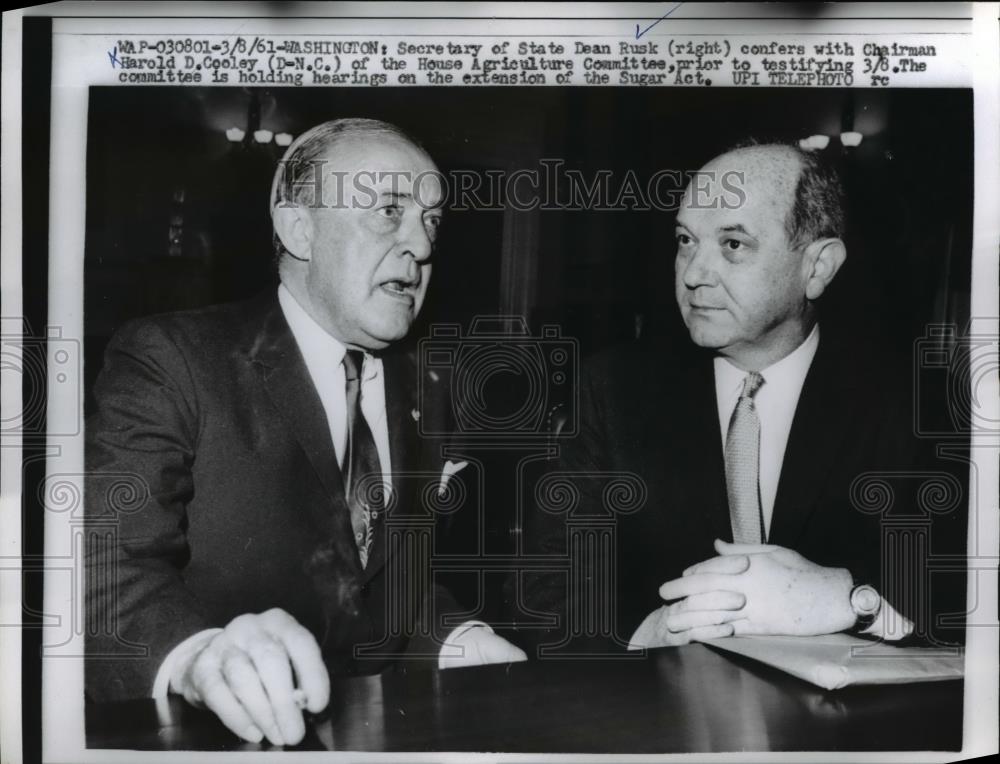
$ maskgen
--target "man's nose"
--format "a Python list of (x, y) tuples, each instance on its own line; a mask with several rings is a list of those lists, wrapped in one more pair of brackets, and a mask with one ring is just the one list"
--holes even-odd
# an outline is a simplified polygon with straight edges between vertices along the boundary
[(681, 277), (684, 285), (690, 289), (694, 289), (701, 286), (713, 286), (716, 281), (716, 275), (706, 248), (699, 246), (694, 249), (687, 261), (681, 264)]
[(428, 259), (433, 251), (433, 241), (421, 217), (414, 217), (403, 228), (401, 246), (403, 254), (408, 254), (419, 263)]

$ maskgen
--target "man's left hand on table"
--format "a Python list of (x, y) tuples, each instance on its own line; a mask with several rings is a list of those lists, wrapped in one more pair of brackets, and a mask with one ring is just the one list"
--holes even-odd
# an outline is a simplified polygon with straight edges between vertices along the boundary
[(662, 585), (659, 591), (665, 601), (677, 600), (667, 607), (682, 610), (688, 597), (705, 595), (714, 592), (729, 592), (743, 595), (743, 604), (718, 613), (718, 622), (728, 621), (732, 623), (734, 635), (788, 635), (803, 636), (833, 633), (851, 628), (857, 619), (849, 603), (853, 580), (848, 569), (819, 566), (794, 551), (780, 546), (736, 544), (716, 540), (715, 548), (719, 555), (689, 567), (681, 576)]

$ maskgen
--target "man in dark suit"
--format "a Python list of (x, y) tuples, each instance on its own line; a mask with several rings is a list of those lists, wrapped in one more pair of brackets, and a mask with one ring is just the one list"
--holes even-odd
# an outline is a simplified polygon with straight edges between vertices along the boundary
[[(657, 647), (743, 634), (815, 635), (850, 630), (888, 640), (931, 636), (934, 615), (964, 612), (963, 586), (957, 577), (932, 588), (926, 569), (928, 551), (962, 555), (965, 530), (961, 482), (928, 460), (913, 435), (909, 378), (889, 375), (886, 348), (870, 348), (819, 320), (817, 303), (846, 259), (841, 195), (836, 176), (811, 155), (785, 145), (757, 145), (725, 153), (702, 168), (688, 188), (676, 220), (675, 296), (696, 351), (665, 355), (661, 349), (635, 346), (613, 351), (596, 360), (581, 385), (580, 436), (565, 442), (558, 470), (574, 479), (580, 499), (571, 511), (577, 523), (614, 520), (616, 560), (595, 603), (582, 601), (590, 581), (601, 580), (588, 560), (570, 574), (571, 586), (554, 574), (528, 576), (525, 603), (535, 611), (556, 612), (566, 624), (583, 623), (579, 613), (604, 607), (613, 633), (568, 634), (601, 645), (592, 649)], [(558, 512), (536, 511), (528, 520), (525, 541), (536, 554), (567, 554), (567, 526)], [(871, 494), (911, 476), (930, 482), (950, 495), (939, 507), (905, 497), (878, 507)], [(643, 506), (627, 513), (616, 513), (605, 489), (609, 473), (630, 473), (642, 484)], [(891, 535), (908, 524), (915, 533)], [(943, 631), (954, 641), (961, 629)]]
[[(439, 443), (419, 437), (418, 412), (446, 411), (446, 406), (417, 405), (417, 366), (412, 356), (393, 348), (408, 332), (424, 301), (443, 200), (440, 177), (429, 155), (393, 125), (371, 120), (336, 120), (310, 129), (290, 146), (273, 180), (271, 203), (281, 285), (277, 292), (244, 303), (143, 319), (124, 328), (110, 343), (95, 393), (97, 409), (87, 424), (87, 511), (93, 540), (106, 534), (106, 546), (89, 544), (86, 690), (93, 700), (108, 700), (174, 693), (213, 710), (233, 732), (253, 742), (297, 743), (304, 734), (302, 708), (318, 713), (329, 702), (328, 672), (373, 673), (401, 655), (431, 658), (441, 667), (523, 659), (524, 654), (477, 621), (443, 631), (442, 616), (460, 611), (447, 593), (431, 585), (428, 562), (412, 551), (427, 548), (426, 484), (445, 492), (456, 467), (442, 462)], [(108, 476), (129, 482), (141, 499), (125, 511), (108, 488)], [(448, 396), (442, 379), (425, 380), (425, 396)]]

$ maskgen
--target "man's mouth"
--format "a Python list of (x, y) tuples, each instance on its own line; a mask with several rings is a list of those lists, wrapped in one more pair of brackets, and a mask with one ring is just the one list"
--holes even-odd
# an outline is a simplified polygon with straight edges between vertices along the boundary
[(394, 279), (382, 283), (378, 286), (382, 291), (391, 297), (408, 302), (412, 304), (415, 300), (417, 291), (419, 287), (419, 281), (399, 280)]

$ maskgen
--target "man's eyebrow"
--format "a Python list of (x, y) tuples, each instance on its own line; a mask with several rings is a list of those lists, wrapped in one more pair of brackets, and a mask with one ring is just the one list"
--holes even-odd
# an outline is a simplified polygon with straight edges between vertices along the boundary
[(745, 226), (739, 223), (729, 225), (720, 227), (718, 231), (722, 233), (728, 233), (735, 232), (744, 234), (753, 238), (756, 238)]
[(386, 190), (379, 193), (380, 198), (395, 202), (415, 200), (417, 205), (427, 212), (435, 211), (440, 212), (444, 211), (445, 201), (444, 197), (436, 205), (429, 205), (424, 202), (420, 195), (405, 191), (398, 191)]
[[(395, 191), (382, 191), (379, 196), (395, 201), (404, 200), (409, 200), (418, 198), (417, 196), (409, 192)], [(441, 209), (444, 203), (443, 199), (440, 203), (426, 208), (428, 209)]]

